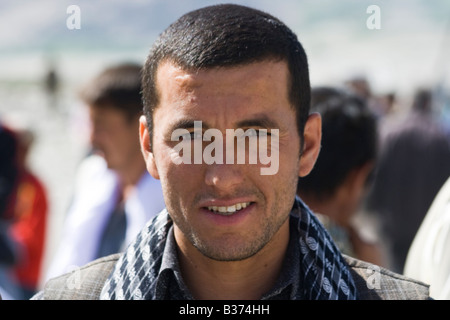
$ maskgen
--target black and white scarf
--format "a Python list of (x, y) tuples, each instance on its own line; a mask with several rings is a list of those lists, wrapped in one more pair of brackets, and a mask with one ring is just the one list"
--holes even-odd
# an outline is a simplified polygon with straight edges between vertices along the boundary
[[(306, 205), (301, 200), (297, 198), (291, 213), (296, 218), (299, 236), (301, 264), (300, 262), (303, 292), (299, 299), (316, 300), (352, 300), (357, 298), (356, 286), (344, 259), (328, 233)], [(173, 223), (165, 209), (151, 221), (141, 232), (120, 258), (104, 286), (100, 298), (109, 300), (114, 299), (124, 300), (142, 299), (151, 300), (155, 299), (156, 281), (161, 264), (168, 231)]]

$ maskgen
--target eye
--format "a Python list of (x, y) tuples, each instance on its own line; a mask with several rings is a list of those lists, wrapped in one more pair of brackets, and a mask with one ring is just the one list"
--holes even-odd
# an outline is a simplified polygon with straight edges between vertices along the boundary
[(269, 136), (272, 134), (266, 129), (257, 129), (249, 128), (251, 129), (246, 129), (245, 134), (245, 136), (250, 137), (258, 137), (260, 138)]
[(244, 135), (242, 136), (251, 137), (258, 137), (259, 133), (258, 135), (258, 130), (251, 128), (250, 129), (246, 129)]
[[(196, 140), (198, 139), (202, 140), (203, 136), (203, 135), (202, 131), (195, 130), (190, 132), (189, 131), (189, 135), (188, 133), (190, 139), (192, 140)], [(188, 138), (187, 136), (186, 138)]]
[(266, 137), (271, 135), (270, 131), (269, 133), (267, 129), (258, 129), (257, 132), (258, 133), (258, 137)]

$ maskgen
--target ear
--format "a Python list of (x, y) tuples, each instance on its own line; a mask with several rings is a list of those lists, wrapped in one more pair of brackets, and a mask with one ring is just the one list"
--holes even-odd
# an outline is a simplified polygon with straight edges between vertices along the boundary
[(146, 117), (142, 115), (139, 120), (139, 132), (141, 149), (146, 165), (148, 172), (156, 179), (160, 179), (159, 175), (151, 145), (150, 136), (147, 124)]
[(304, 128), (303, 145), (303, 151), (300, 159), (299, 176), (303, 177), (309, 174), (313, 168), (318, 157), (320, 151), (321, 143), (321, 130), (322, 124), (321, 117), (319, 113), (313, 113), (309, 115), (309, 116)]

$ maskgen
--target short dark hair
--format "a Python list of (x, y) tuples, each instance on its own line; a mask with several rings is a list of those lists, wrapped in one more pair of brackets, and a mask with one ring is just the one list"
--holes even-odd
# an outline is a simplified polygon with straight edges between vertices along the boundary
[(82, 101), (88, 105), (98, 108), (114, 108), (124, 113), (127, 119), (131, 120), (142, 114), (143, 107), (141, 93), (141, 76), (142, 66), (135, 63), (123, 63), (108, 67), (90, 81), (80, 90), (79, 94)]
[(167, 28), (158, 38), (151, 49), (143, 69), (143, 90), (144, 112), (147, 118), (148, 127), (151, 135), (153, 127), (153, 113), (159, 102), (158, 92), (156, 86), (156, 72), (161, 62), (169, 61), (187, 70), (195, 70), (219, 67), (229, 67), (248, 64), (265, 60), (286, 61), (290, 72), (289, 87), (289, 100), (296, 111), (298, 131), (302, 138), (304, 126), (309, 114), (310, 96), (310, 84), (307, 57), (305, 52), (297, 37), (286, 25), (276, 18), (268, 14), (258, 10), (238, 5), (227, 4), (210, 6), (187, 13), (181, 17)]
[(346, 91), (331, 87), (318, 87), (312, 89), (312, 100), (311, 111), (320, 113), (322, 118), (322, 146), (319, 156), (313, 169), (308, 176), (300, 178), (298, 184), (298, 192), (315, 196), (319, 199), (325, 199), (332, 195), (349, 174), (351, 170), (362, 166), (376, 159), (378, 138), (376, 117), (363, 98)]

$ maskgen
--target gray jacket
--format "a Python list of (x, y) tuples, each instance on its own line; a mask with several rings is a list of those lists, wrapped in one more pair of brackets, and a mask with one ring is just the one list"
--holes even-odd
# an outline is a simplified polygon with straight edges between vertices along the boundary
[[(363, 300), (429, 300), (429, 286), (423, 283), (396, 273), (390, 271), (383, 268), (348, 256), (344, 256), (349, 266), (358, 291), (359, 298)], [(94, 261), (79, 269), (48, 281), (42, 291), (35, 295), (32, 299), (37, 300), (95, 300), (99, 299), (102, 289), (106, 280), (112, 271), (121, 254), (115, 254)]]

